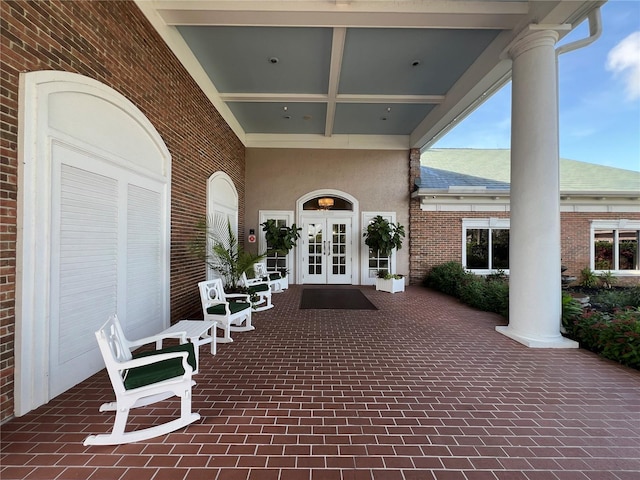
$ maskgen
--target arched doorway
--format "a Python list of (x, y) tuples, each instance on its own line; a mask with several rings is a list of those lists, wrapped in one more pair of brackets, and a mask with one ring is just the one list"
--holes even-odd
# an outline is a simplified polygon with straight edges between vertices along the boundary
[(336, 190), (326, 189), (310, 192), (297, 200), (297, 210), (298, 224), (303, 226), (297, 252), (297, 277), (300, 284), (358, 284), (359, 278), (358, 260), (359, 256), (359, 245), (358, 236), (359, 232), (358, 215), (359, 205), (357, 199), (347, 193)]

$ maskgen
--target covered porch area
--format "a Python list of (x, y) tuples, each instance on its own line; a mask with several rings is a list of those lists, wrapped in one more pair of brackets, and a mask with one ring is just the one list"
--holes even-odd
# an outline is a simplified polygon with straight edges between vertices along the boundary
[[(202, 420), (184, 429), (151, 441), (115, 447), (83, 447), (82, 442), (86, 435), (106, 431), (113, 423), (112, 413), (98, 413), (99, 404), (112, 398), (111, 386), (104, 370), (35, 410), (2, 426), (2, 450), (0, 476), (3, 480), (26, 479), (195, 480), (467, 480), (526, 479), (635, 480), (640, 470), (640, 377), (638, 373), (579, 349), (529, 349), (495, 330), (506, 321), (497, 315), (475, 311), (448, 297), (414, 285), (402, 294), (377, 293), (371, 285), (359, 287), (378, 310), (303, 310), (299, 308), (303, 286), (295, 285), (274, 300), (275, 307), (254, 316), (255, 331), (235, 335), (233, 343), (221, 345), (215, 357), (201, 350), (201, 364), (194, 392), (194, 409), (202, 415)], [(153, 408), (142, 409), (133, 421), (143, 424), (176, 412), (180, 402), (168, 401)]]

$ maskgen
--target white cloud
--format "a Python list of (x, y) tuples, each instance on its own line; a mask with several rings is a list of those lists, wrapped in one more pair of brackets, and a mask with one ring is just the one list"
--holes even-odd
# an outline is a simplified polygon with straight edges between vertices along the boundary
[(629, 99), (634, 100), (640, 98), (640, 31), (636, 31), (625, 38), (613, 48), (608, 54), (606, 68), (616, 74), (621, 74), (626, 85), (626, 92)]

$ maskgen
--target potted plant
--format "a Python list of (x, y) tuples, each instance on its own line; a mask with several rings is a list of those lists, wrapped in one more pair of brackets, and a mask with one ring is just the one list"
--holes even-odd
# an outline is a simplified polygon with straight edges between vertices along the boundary
[(239, 284), (243, 273), (248, 273), (256, 263), (265, 258), (266, 254), (255, 254), (244, 250), (239, 244), (230, 222), (227, 220), (227, 231), (223, 234), (214, 231), (206, 220), (202, 220), (196, 225), (197, 233), (190, 246), (191, 253), (202, 260), (223, 279), (226, 293), (239, 293), (243, 289)]
[[(300, 231), (303, 230), (294, 223), (290, 228), (284, 225), (279, 226), (277, 221), (273, 219), (269, 219), (261, 224), (265, 233), (265, 237), (267, 244), (267, 254), (276, 258), (276, 263), (278, 258), (287, 256), (290, 251), (295, 247), (300, 236)], [(281, 288), (286, 289), (288, 285), (287, 275), (288, 271), (286, 267), (282, 268), (277, 268), (277, 272), (280, 274), (281, 282)]]
[[(398, 223), (391, 222), (378, 215), (369, 224), (363, 234), (366, 244), (377, 257), (389, 257), (394, 249), (397, 250), (401, 249), (405, 234), (404, 227)], [(381, 269), (378, 273), (378, 277), (376, 280), (376, 289), (386, 291), (393, 293), (396, 291), (404, 291), (404, 277), (400, 275), (394, 274), (389, 270)]]
[(376, 280), (376, 290), (390, 292), (388, 293), (403, 292), (405, 289), (405, 280), (403, 275), (397, 274), (391, 274), (384, 270), (378, 270), (378, 276)]

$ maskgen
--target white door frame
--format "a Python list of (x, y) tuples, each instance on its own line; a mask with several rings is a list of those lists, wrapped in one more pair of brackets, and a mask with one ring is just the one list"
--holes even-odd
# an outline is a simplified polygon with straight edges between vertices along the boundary
[[(314, 212), (302, 210), (304, 203), (314, 198), (325, 196), (330, 196), (342, 198), (350, 202), (354, 206), (352, 211), (343, 210), (320, 212), (324, 216), (351, 217), (352, 234), (351, 243), (352, 247), (351, 252), (351, 259), (352, 285), (358, 285), (360, 278), (359, 272), (360, 246), (360, 242), (359, 238), (360, 232), (359, 209), (359, 203), (357, 199), (348, 193), (339, 190), (331, 189), (319, 189), (307, 193), (299, 198), (296, 202), (296, 221), (297, 225), (302, 226), (304, 222), (304, 218), (308, 216), (314, 216)], [(296, 277), (299, 283), (303, 283), (303, 275), (302, 266), (304, 253), (301, 248), (296, 248)]]

